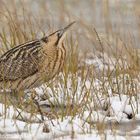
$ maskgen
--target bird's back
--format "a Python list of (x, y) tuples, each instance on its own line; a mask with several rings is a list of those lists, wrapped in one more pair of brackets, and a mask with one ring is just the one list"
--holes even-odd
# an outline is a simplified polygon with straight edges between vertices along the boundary
[(39, 60), (39, 55), (38, 55), (41, 48), (40, 41), (35, 40), (35, 41), (28, 42), (22, 45), (20, 45), (8, 51), (0, 57), (0, 82), (3, 81), (13, 81), (19, 79), (17, 78), (21, 78), (23, 79), (33, 74), (38, 71), (37, 65)]
[[(25, 81), (27, 82), (27, 78), (28, 80), (30, 76), (30, 79), (34, 77), (31, 77), (37, 74), (39, 70), (39, 65), (42, 58), (40, 57), (42, 57), (40, 53), (41, 49), (42, 49), (41, 42), (40, 40), (34, 40), (15, 47), (8, 51), (0, 57), (0, 84), (1, 88), (11, 88), (9, 89), (17, 88), (19, 85), (21, 89), (21, 84), (24, 80)], [(22, 84), (22, 88), (24, 89), (27, 87), (25, 82), (24, 84)], [(4, 86), (6, 87), (3, 87)]]

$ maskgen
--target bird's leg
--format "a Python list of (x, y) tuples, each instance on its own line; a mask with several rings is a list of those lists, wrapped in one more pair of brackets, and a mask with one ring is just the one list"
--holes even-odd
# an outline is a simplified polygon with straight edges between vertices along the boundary
[(46, 123), (44, 117), (43, 112), (42, 112), (39, 104), (38, 101), (35, 100), (35, 102), (38, 108), (38, 110), (41, 116), (42, 121), (44, 124), (43, 128), (43, 132), (47, 132), (46, 133), (50, 132), (48, 124)]
[(37, 107), (38, 109), (39, 114), (40, 113), (42, 121), (44, 124), (43, 128), (43, 132), (47, 132), (46, 133), (50, 132), (48, 124), (45, 122), (44, 116), (39, 104), (38, 99), (37, 101), (36, 94), (37, 96), (35, 89), (32, 93), (31, 97), (33, 101)]
[(40, 106), (37, 100), (35, 99), (33, 99), (35, 104), (36, 104), (39, 112), (41, 116), (42, 121), (45, 121), (43, 113), (41, 110)]
[[(26, 93), (27, 97), (26, 98), (26, 100), (28, 100), (27, 98), (30, 98), (28, 99), (34, 104), (32, 104), (36, 109), (37, 107), (37, 112), (39, 112), (41, 116), (42, 121), (45, 121), (42, 110), (41, 109), (39, 103), (39, 95), (37, 95), (36, 91), (33, 89), (28, 92), (30, 93)], [(28, 96), (29, 96), (30, 97), (28, 97)]]

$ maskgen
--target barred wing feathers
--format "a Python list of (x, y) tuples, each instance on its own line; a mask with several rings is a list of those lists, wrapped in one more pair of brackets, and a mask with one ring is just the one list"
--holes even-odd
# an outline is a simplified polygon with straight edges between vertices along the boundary
[(34, 40), (20, 45), (16, 47), (15, 47), (8, 51), (0, 57), (0, 81), (12, 81), (16, 80), (20, 78), (23, 79), (36, 73), (37, 71), (38, 73), (38, 65), (40, 57), (39, 54), (40, 54), (39, 52), (41, 48), (41, 41), (39, 40)]

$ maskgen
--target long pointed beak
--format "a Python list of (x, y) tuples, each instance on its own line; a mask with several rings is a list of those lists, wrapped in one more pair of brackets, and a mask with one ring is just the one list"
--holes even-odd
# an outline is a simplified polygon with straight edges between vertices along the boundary
[(75, 23), (77, 22), (75, 21), (74, 21), (62, 29), (60, 30), (59, 34), (59, 38), (61, 38), (66, 31)]
[(68, 25), (65, 27), (61, 29), (56, 31), (48, 36), (42, 38), (41, 40), (45, 41), (46, 43), (48, 40), (48, 38), (55, 34), (59, 37), (58, 38), (57, 42), (59, 42), (60, 38), (62, 41), (63, 39), (65, 35), (64, 35), (69, 28), (75, 23), (77, 22), (75, 21), (72, 22)]
[(64, 32), (68, 30), (75, 22), (76, 24), (76, 21), (74, 21), (68, 25), (64, 28), (63, 29)]

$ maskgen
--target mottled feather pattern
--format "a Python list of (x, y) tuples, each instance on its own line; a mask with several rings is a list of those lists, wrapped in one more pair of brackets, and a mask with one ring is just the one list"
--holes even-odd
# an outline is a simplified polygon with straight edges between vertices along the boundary
[(66, 27), (51, 34), (50, 35), (37, 40), (30, 41), (23, 44), (17, 46), (11, 49), (4, 54), (0, 57), (0, 87), (1, 89), (5, 88), (7, 89), (22, 90), (33, 88), (39, 86), (45, 82), (47, 82), (53, 78), (56, 74), (58, 74), (63, 67), (65, 60), (66, 52), (63, 41), (66, 31), (74, 22), (73, 22)]
[(40, 50), (39, 48), (41, 43), (38, 41), (32, 41), (34, 42), (30, 42), (24, 45), (21, 45), (12, 49), (5, 54), (6, 55), (1, 56), (0, 61), (0, 67), (3, 69), (0, 69), (0, 81), (5, 80), (15, 80), (19, 78), (25, 78), (34, 73), (38, 71), (37, 65), (39, 61), (39, 57), (38, 55)]

